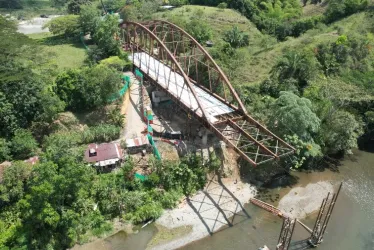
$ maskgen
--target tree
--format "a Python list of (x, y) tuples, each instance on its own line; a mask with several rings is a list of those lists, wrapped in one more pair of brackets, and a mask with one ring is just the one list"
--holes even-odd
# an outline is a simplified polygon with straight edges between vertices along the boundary
[(121, 10), (121, 15), (124, 21), (137, 21), (138, 17), (138, 10), (135, 6), (131, 5), (125, 5)]
[(109, 98), (116, 94), (120, 88), (121, 84), (121, 81), (119, 73), (113, 69), (103, 65), (98, 65), (93, 67), (80, 70), (69, 70), (58, 75), (56, 79), (56, 86), (55, 91), (58, 96), (66, 103), (68, 108), (72, 110), (90, 110), (106, 104)]
[(22, 2), (21, 0), (1, 0), (0, 3), (0, 8), (18, 9), (21, 9), (23, 7)]
[(368, 5), (368, 1), (366, 0), (330, 0), (328, 4), (327, 10), (324, 13), (328, 21), (328, 22), (332, 22), (341, 18), (365, 9)]
[(339, 110), (332, 115), (326, 122), (322, 127), (321, 131), (326, 153), (348, 152), (349, 154), (353, 148), (357, 148), (357, 140), (363, 133), (363, 128), (362, 123), (357, 121), (353, 115), (347, 111)]
[(210, 40), (212, 35), (210, 27), (205, 23), (202, 21), (197, 19), (193, 19), (193, 20), (186, 24), (186, 31), (192, 36), (200, 43)]
[(113, 56), (117, 56), (121, 55), (119, 35), (119, 28), (118, 24), (119, 20), (117, 16), (113, 15), (106, 15), (98, 24), (97, 28), (93, 36), (93, 39), (100, 49), (102, 50), (106, 57)]
[(225, 32), (223, 40), (229, 43), (233, 48), (237, 48), (247, 46), (249, 45), (249, 35), (244, 33), (245, 32), (240, 31), (238, 27), (236, 26), (235, 25), (232, 29)]
[(82, 5), (81, 8), (79, 18), (79, 24), (83, 34), (89, 34), (93, 36), (97, 28), (98, 23), (100, 20), (100, 11), (93, 5)]
[(57, 8), (62, 7), (70, 1), (68, 0), (50, 0), (52, 6), (57, 7)]
[(35, 156), (36, 150), (37, 152), (38, 145), (36, 141), (32, 135), (30, 131), (23, 129), (18, 129), (20, 130), (16, 130), (15, 134), (11, 141), (11, 150), (14, 157), (14, 158), (19, 159), (25, 159), (30, 157)]
[(4, 138), (0, 138), (0, 163), (4, 161), (12, 159), (11, 158), (11, 154), (9, 142), (7, 142)]
[(227, 7), (227, 3), (223, 2), (221, 3), (220, 3), (216, 6), (221, 9), (226, 9)]
[(124, 6), (126, 5), (127, 1), (125, 0), (104, 0), (103, 3), (105, 7), (106, 10), (110, 12), (115, 12), (120, 9)]
[(50, 90), (49, 81), (52, 73), (41, 66), (49, 63), (43, 57), (43, 49), (27, 37), (17, 32), (17, 28), (14, 23), (6, 20), (0, 16), (0, 137), (10, 138), (17, 129), (29, 127), (34, 122), (51, 122), (59, 111), (63, 110), (63, 103)]
[(92, 1), (93, 0), (69, 0), (67, 7), (69, 15), (70, 14), (79, 14), (81, 9), (81, 6), (85, 5), (89, 5)]
[(65, 16), (61, 16), (53, 19), (47, 23), (43, 26), (43, 29), (48, 28), (51, 33), (55, 35), (63, 35), (67, 38), (77, 37), (79, 34), (79, 22), (78, 22), (80, 17), (77, 15), (67, 15)]
[(0, 204), (3, 208), (8, 205), (13, 204), (23, 198), (25, 190), (25, 184), (29, 177), (31, 173), (31, 165), (22, 161), (14, 161), (12, 165), (6, 168), (3, 175), (2, 182), (0, 185)]
[(279, 83), (283, 82), (290, 79), (296, 79), (298, 89), (301, 90), (306, 87), (309, 81), (314, 78), (316, 73), (316, 69), (315, 64), (312, 57), (309, 56), (304, 53), (300, 53), (293, 51), (289, 51), (281, 58), (273, 68), (271, 72), (272, 76), (278, 79)]
[(272, 113), (270, 116), (270, 120), (269, 125), (282, 136), (287, 135), (292, 135), (296, 134), (299, 138), (305, 142), (312, 141), (314, 136), (318, 133), (320, 126), (320, 120), (317, 116), (312, 110), (312, 104), (310, 100), (305, 98), (301, 98), (294, 94), (290, 92), (282, 91), (279, 98), (275, 102), (272, 108)]
[(12, 104), (6, 99), (5, 95), (1, 92), (0, 93), (0, 134), (1, 136), (10, 137), (14, 131), (18, 128), (19, 125), (17, 119), (14, 114), (13, 112), (14, 108)]

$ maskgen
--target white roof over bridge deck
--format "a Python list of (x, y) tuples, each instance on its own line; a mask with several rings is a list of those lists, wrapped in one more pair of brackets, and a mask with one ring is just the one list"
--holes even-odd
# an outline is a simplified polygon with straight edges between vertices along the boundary
[[(185, 83), (183, 76), (171, 70), (169, 66), (165, 65), (155, 58), (144, 52), (140, 52), (130, 56), (129, 55), (131, 61), (133, 58), (134, 65), (140, 69), (159, 84), (166, 89), (168, 89), (168, 92), (181, 101), (185, 105), (191, 109), (191, 111), (196, 113), (200, 116), (203, 116), (202, 112), (198, 106), (196, 99), (193, 95), (192, 92)], [(233, 109), (209, 93), (196, 85), (191, 83), (204, 110), (208, 117), (209, 121), (213, 123), (217, 121), (216, 116), (233, 112)]]

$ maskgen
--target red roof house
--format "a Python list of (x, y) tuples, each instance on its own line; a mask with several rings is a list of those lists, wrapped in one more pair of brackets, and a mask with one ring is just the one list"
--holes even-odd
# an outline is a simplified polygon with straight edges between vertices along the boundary
[(121, 148), (119, 144), (117, 143), (105, 143), (101, 144), (90, 144), (85, 152), (85, 156), (84, 157), (86, 161), (95, 165), (96, 166), (100, 166), (104, 167), (107, 166), (114, 165), (122, 160), (122, 157), (123, 153)]

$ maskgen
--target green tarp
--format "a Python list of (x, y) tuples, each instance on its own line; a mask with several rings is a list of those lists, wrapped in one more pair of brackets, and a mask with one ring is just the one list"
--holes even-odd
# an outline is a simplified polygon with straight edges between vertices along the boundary
[(148, 180), (148, 176), (142, 175), (137, 173), (136, 172), (134, 176), (136, 176), (134, 177), (142, 181), (146, 180), (147, 178)]
[(140, 69), (136, 69), (135, 72), (135, 76), (141, 78), (143, 78), (143, 74), (138, 70)]
[(127, 91), (130, 86), (130, 77), (128, 76), (122, 76), (121, 78), (125, 83), (123, 87), (119, 90), (118, 95), (116, 94), (111, 97), (111, 98), (107, 101), (112, 102), (122, 97)]
[(149, 134), (147, 134), (148, 139), (153, 148), (155, 157), (157, 158), (155, 159), (161, 160), (161, 156), (157, 148), (151, 135)]

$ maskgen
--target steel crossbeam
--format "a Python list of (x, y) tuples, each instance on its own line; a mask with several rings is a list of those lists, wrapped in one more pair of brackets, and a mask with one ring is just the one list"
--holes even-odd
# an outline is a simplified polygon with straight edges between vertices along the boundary
[(166, 21), (151, 21), (146, 23), (126, 22), (121, 24), (123, 49), (131, 53), (130, 57), (134, 66), (144, 73), (146, 79), (164, 91), (181, 107), (187, 112), (191, 114), (235, 151), (244, 159), (255, 166), (281, 157), (296, 150), (247, 114), (245, 107), (226, 76), (209, 54), (194, 38), (178, 26)]

